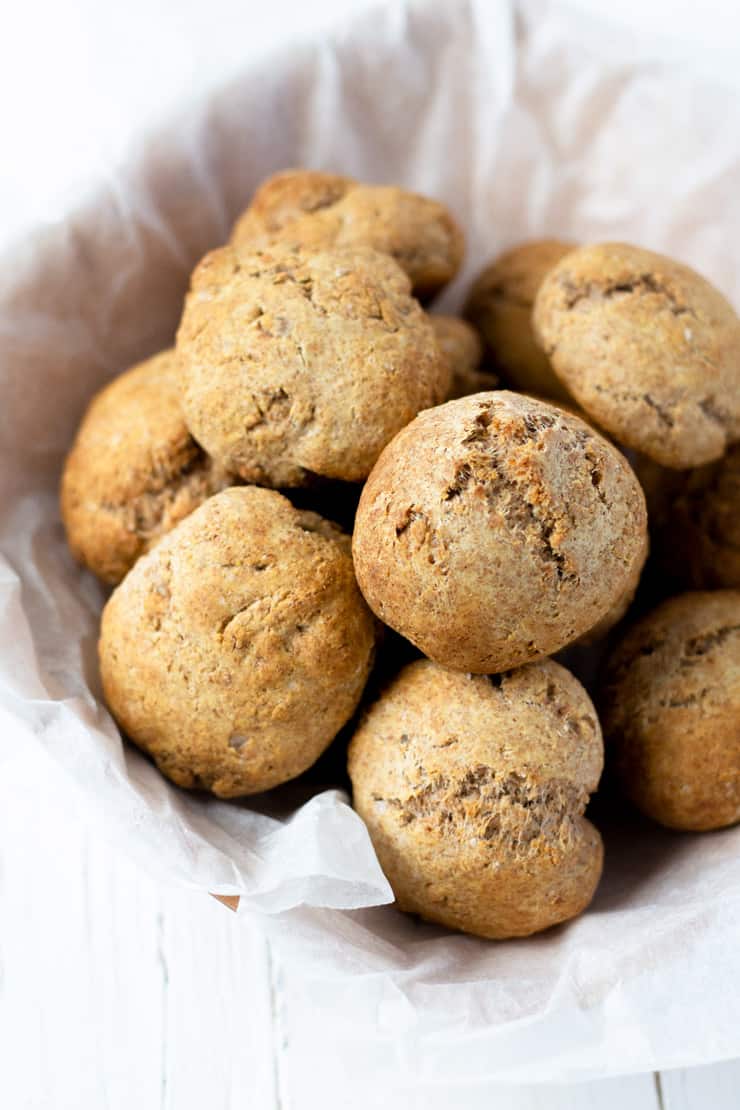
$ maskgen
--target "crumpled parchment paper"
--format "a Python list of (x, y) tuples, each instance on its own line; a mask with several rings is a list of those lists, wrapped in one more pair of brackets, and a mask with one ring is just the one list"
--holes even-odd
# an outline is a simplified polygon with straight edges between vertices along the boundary
[(61, 463), (87, 399), (113, 374), (172, 341), (190, 268), (205, 250), (220, 243), (259, 179), (282, 166), (306, 165), (414, 187), (449, 202), (469, 235), (467, 268), (441, 302), (453, 308), (476, 269), (492, 255), (517, 240), (547, 234), (582, 240), (625, 238), (672, 254), (700, 268), (740, 305), (740, 272), (734, 252), (740, 237), (740, 100), (655, 41), (645, 42), (557, 4), (429, 0), (391, 5), (348, 20), (330, 36), (253, 66), (237, 80), (195, 99), (156, 134), (145, 134), (126, 162), (71, 210), (5, 254), (0, 271), (0, 771), (26, 790), (23, 751), (40, 744), (68, 774), (70, 806), (81, 807), (103, 834), (166, 880), (242, 897), (240, 911), (260, 910), (331, 1037), (354, 1035), (431, 1083), (458, 1078), (565, 1079), (698, 1063), (740, 1054), (740, 828), (703, 836), (670, 835), (623, 810), (596, 812), (607, 839), (606, 871), (594, 904), (580, 920), (527, 941), (494, 944), (445, 933), (397, 914), (363, 826), (340, 791), (290, 787), (244, 804), (210, 801), (170, 787), (138, 752), (125, 746), (101, 702), (94, 650), (103, 591), (66, 552), (56, 499)]

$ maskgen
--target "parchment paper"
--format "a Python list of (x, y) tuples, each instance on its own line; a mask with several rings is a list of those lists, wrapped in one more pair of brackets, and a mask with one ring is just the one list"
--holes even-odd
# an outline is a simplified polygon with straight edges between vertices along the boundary
[(61, 462), (87, 399), (109, 377), (172, 340), (190, 268), (205, 250), (225, 239), (231, 223), (262, 176), (287, 165), (311, 165), (416, 188), (448, 201), (469, 235), (466, 269), (442, 302), (454, 307), (476, 268), (507, 244), (546, 233), (583, 240), (622, 237), (671, 253), (701, 269), (740, 304), (735, 244), (740, 243), (740, 105), (736, 93), (700, 77), (665, 44), (641, 41), (554, 4), (432, 0), (387, 6), (348, 21), (329, 37), (249, 69), (238, 81), (195, 99), (156, 134), (145, 135), (126, 161), (72, 210), (8, 252), (0, 265), (0, 771), (28, 790), (23, 751), (40, 744), (68, 774), (70, 804), (162, 879), (241, 897), (240, 913), (258, 910), (303, 984), (307, 1005), (321, 1010), (323, 1035), (373, 1045), (403, 1073), (434, 1082), (456, 1078), (561, 1079), (704, 1062), (740, 1054), (740, 829), (698, 837), (670, 835), (609, 804), (596, 809), (608, 843), (605, 877), (593, 906), (579, 921), (525, 942), (493, 944), (444, 933), (398, 915), (362, 824), (340, 791), (298, 786), (243, 805), (212, 802), (174, 789), (120, 735), (100, 701), (94, 649), (103, 590), (72, 562), (63, 541), (56, 496)]

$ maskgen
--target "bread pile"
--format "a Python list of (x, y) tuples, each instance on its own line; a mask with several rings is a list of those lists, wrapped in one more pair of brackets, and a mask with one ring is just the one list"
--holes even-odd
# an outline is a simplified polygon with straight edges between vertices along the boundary
[[(635, 246), (538, 241), (512, 249), (489, 265), (471, 287), (463, 318), (435, 313), (429, 302), (459, 273), (464, 236), (445, 206), (416, 194), (315, 171), (286, 171), (262, 183), (227, 245), (210, 252), (194, 270), (174, 346), (116, 378), (91, 401), (65, 465), (60, 501), (74, 557), (114, 589), (103, 611), (99, 653), (105, 700), (123, 731), (175, 784), (232, 799), (270, 789), (305, 772), (349, 724), (352, 796), (402, 910), (490, 939), (527, 935), (573, 917), (589, 905), (602, 871), (603, 841), (585, 812), (607, 759), (628, 796), (642, 811), (670, 828), (705, 830), (740, 821), (740, 321), (720, 293), (690, 268)], [(594, 696), (553, 656), (571, 645), (598, 641), (609, 633), (608, 658)], [(648, 609), (665, 583), (698, 588)], [(419, 658), (389, 669), (400, 636)], [(387, 679), (364, 694), (377, 657)], [(637, 594), (636, 621), (618, 628)], [(649, 508), (654, 550), (646, 572)]]

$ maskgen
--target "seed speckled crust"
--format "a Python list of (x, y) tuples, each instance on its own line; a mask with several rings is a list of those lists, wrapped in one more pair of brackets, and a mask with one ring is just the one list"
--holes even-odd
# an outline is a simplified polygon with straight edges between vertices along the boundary
[(99, 653), (106, 702), (128, 737), (152, 755), (161, 771), (181, 787), (206, 789), (224, 798), (261, 792), (298, 775), (316, 760), (355, 710), (369, 673), (374, 649), (375, 623), (356, 586), (347, 536), (314, 513), (298, 511), (279, 493), (254, 487), (227, 489), (206, 502), (137, 563), (108, 601), (103, 613)]
[(640, 451), (662, 465), (677, 468), (695, 467), (718, 459), (730, 443), (740, 439), (740, 322), (727, 300), (695, 271), (661, 255), (625, 244), (601, 244), (572, 251), (547, 275), (536, 298), (533, 318), (536, 335), (559, 377), (581, 406), (620, 443)]
[(69, 545), (76, 558), (107, 584), (117, 584), (139, 557), (207, 498), (235, 481), (206, 455), (187, 430), (181, 407), (176, 353), (167, 349), (117, 377), (94, 397), (87, 410), (65, 465), (61, 486), (61, 508)]
[(583, 815), (590, 794), (597, 787), (603, 760), (601, 734), (595, 711), (585, 691), (566, 669), (550, 660), (492, 678), (450, 672), (425, 659), (406, 666), (367, 712), (350, 744), (349, 763), (354, 805), (366, 823), (382, 867), (393, 888), (399, 908), (447, 926), (488, 938), (525, 936), (576, 916), (589, 904), (602, 871), (602, 847), (599, 833)]
[(362, 493), (355, 523), (353, 550), (358, 583), (376, 615), (442, 665), (470, 672), (494, 673), (549, 655), (579, 638), (601, 620), (633, 584), (646, 550), (646, 510), (641, 488), (624, 457), (586, 423), (562, 409), (520, 394), (500, 391), (466, 397), (425, 412), (401, 431), (382, 453)]
[(263, 248), (279, 241), (292, 247), (320, 250), (336, 247), (370, 246), (394, 258), (411, 280), (415, 295), (424, 299), (432, 296), (454, 277), (461, 263), (464, 251), (463, 234), (444, 205), (429, 198), (392, 186), (363, 185), (348, 177), (305, 170), (287, 170), (268, 178), (257, 190), (251, 204), (237, 222), (232, 235), (232, 244), (241, 249)]
[(422, 409), (442, 401), (449, 387), (450, 370), (438, 347), (429, 319), (410, 293), (408, 279), (391, 258), (366, 247), (301, 254), (279, 245), (251, 256), (227, 247), (209, 253), (195, 270), (177, 338), (177, 350), (182, 361), (183, 407), (192, 434), (223, 466), (250, 482), (280, 487), (306, 484), (312, 474), (349, 481), (364, 480), (386, 442)]

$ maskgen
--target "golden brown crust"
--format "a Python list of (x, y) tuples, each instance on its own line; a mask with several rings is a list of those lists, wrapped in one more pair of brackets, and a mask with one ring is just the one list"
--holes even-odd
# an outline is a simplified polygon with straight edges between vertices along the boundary
[(601, 639), (625, 618), (635, 598), (650, 549), (649, 537), (646, 530), (641, 545), (634, 562), (633, 569), (621, 594), (602, 619), (580, 638), (579, 643), (584, 644), (594, 643)]
[(608, 662), (602, 693), (602, 720), (607, 746), (627, 793), (644, 812), (668, 827), (702, 831), (727, 826), (740, 820), (740, 590), (685, 593), (660, 605), (627, 633)]
[(438, 348), (429, 319), (409, 292), (409, 280), (391, 258), (365, 247), (304, 254), (279, 246), (250, 256), (226, 247), (207, 254), (194, 273), (177, 339), (177, 349), (182, 361), (183, 407), (191, 431), (215, 458), (247, 481), (274, 486), (302, 485), (314, 474), (349, 481), (365, 479), (385, 443), (421, 409), (439, 402), (447, 393), (450, 371)]
[(474, 328), (460, 317), (433, 313), (429, 318), (434, 330), (438, 345), (450, 368), (452, 376), (446, 400), (450, 400), (476, 393), (497, 388), (499, 383), (496, 374), (480, 367), (483, 351), (480, 339)]
[(376, 614), (441, 665), (490, 674), (548, 655), (580, 637), (604, 617), (629, 586), (644, 557), (646, 524), (644, 496), (624, 456), (582, 421), (557, 407), (520, 394), (499, 391), (456, 400), (424, 413), (399, 433), (383, 452), (362, 493), (355, 523), (353, 550), (359, 586)]
[(65, 464), (61, 486), (61, 509), (69, 545), (75, 557), (109, 585), (118, 583), (138, 558), (208, 497), (234, 481), (205, 454), (189, 433), (181, 411), (177, 360), (174, 351), (166, 350), (120, 375), (94, 397), (87, 410)]
[(112, 595), (103, 612), (99, 652), (105, 700), (125, 733), (154, 758), (161, 771), (180, 786), (207, 789), (224, 798), (264, 791), (299, 774), (316, 760), (354, 711), (371, 667), (375, 624), (356, 587), (347, 537), (316, 514), (297, 511), (279, 493), (252, 487), (227, 489), (209, 500), (141, 559)]
[(425, 660), (406, 666), (367, 712), (349, 746), (349, 765), (354, 805), (366, 823), (382, 867), (393, 888), (399, 907), (447, 926), (489, 938), (524, 936), (571, 918), (582, 911), (592, 898), (601, 871), (602, 849), (599, 833), (583, 816), (589, 795), (598, 785), (604, 755), (596, 713), (585, 691), (566, 669), (549, 660), (492, 679), (451, 672)]
[(296, 170), (281, 173), (263, 183), (250, 206), (235, 225), (231, 241), (234, 246), (251, 251), (282, 242), (295, 249), (325, 250), (336, 247), (367, 246), (391, 255), (410, 278), (416, 295), (423, 298), (431, 297), (453, 278), (459, 269), (464, 251), (464, 239), (460, 229), (445, 206), (434, 200), (391, 186), (362, 185), (349, 178), (312, 171)]
[(546, 275), (575, 245), (551, 238), (522, 243), (499, 256), (481, 272), (472, 286), (465, 308), (465, 314), (481, 335), (493, 364), (510, 388), (567, 401), (570, 395), (554, 372), (547, 357), (536, 342), (531, 323), (532, 308), (539, 288)]
[(602, 244), (573, 250), (548, 274), (537, 295), (533, 317), (536, 335), (559, 377), (583, 408), (620, 443), (640, 451), (664, 466), (684, 469), (719, 459), (728, 444), (740, 438), (740, 322), (726, 299), (695, 271), (661, 255), (624, 244)]
[[(578, 640), (579, 644), (591, 644), (600, 640), (624, 619), (631, 606), (636, 594), (650, 549), (649, 535), (646, 531), (643, 538), (642, 548), (635, 561), (632, 574), (627, 583), (622, 594), (603, 618)], [(577, 416), (605, 438), (610, 438), (595, 423), (592, 417), (577, 405), (572, 398), (567, 401), (551, 399), (549, 403), (573, 415)], [(636, 471), (636, 477), (645, 491), (640, 475)], [(648, 521), (650, 521), (650, 504), (646, 497), (648, 509)]]
[(350, 177), (319, 171), (296, 169), (286, 169), (264, 180), (256, 191), (248, 208), (237, 223), (232, 238), (233, 243), (249, 243), (256, 235), (269, 235), (282, 230), (287, 224), (307, 214), (315, 213), (338, 202), (357, 182)]

